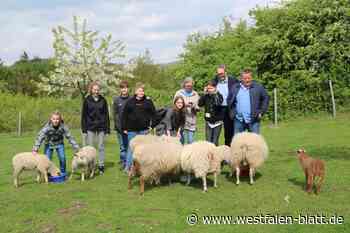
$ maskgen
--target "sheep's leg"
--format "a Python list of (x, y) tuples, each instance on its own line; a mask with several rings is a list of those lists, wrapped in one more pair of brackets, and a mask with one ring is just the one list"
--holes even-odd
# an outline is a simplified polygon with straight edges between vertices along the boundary
[(143, 195), (144, 193), (144, 186), (145, 184), (144, 177), (142, 174), (140, 177), (140, 195)]
[(82, 171), (81, 176), (81, 181), (85, 181), (85, 171)]
[(250, 182), (251, 186), (254, 182), (254, 179), (253, 181), (254, 175), (255, 173), (254, 168), (250, 168), (249, 170)]
[(14, 185), (17, 189), (19, 185), (19, 176), (22, 171), (22, 169), (18, 170), (14, 170), (13, 176), (14, 178)]
[(311, 193), (313, 184), (313, 176), (312, 175), (308, 175), (307, 180), (307, 187), (306, 191), (309, 193)]
[(207, 192), (207, 187), (206, 176), (204, 176), (202, 177), (203, 187), (203, 192)]
[(48, 177), (47, 172), (44, 172), (44, 177), (45, 183), (49, 184), (48, 183)]
[(239, 185), (240, 181), (240, 177), (239, 179), (240, 175), (240, 168), (238, 167), (236, 167), (236, 185)]
[(95, 169), (95, 163), (93, 163), (91, 169), (90, 178), (93, 178), (94, 177)]
[(323, 173), (321, 176), (320, 174), (319, 180), (317, 185), (316, 194), (319, 194), (320, 192), (321, 186), (323, 182), (324, 178), (324, 177)]
[(39, 172), (37, 172), (37, 178), (36, 179), (37, 183), (40, 183), (41, 179), (41, 173)]
[(72, 169), (69, 179), (70, 181), (73, 177), (73, 173), (74, 175), (75, 171), (72, 167)]
[(217, 188), (217, 174), (218, 173), (214, 172), (214, 187)]
[(191, 174), (188, 174), (187, 177), (187, 183), (186, 184), (187, 186), (190, 185), (191, 179)]
[(131, 172), (129, 172), (128, 177), (128, 188), (129, 190), (132, 189), (132, 176)]

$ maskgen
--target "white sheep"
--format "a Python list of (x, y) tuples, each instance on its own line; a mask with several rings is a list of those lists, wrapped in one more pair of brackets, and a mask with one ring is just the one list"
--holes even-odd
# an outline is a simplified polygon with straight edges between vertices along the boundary
[(181, 144), (179, 139), (178, 137), (166, 136), (165, 135), (159, 136), (154, 135), (150, 134), (146, 134), (148, 135), (138, 135), (133, 138), (130, 142), (130, 148), (133, 153), (135, 149), (138, 145), (151, 144), (149, 143), (160, 142), (166, 142), (178, 144), (180, 145)]
[(70, 180), (71, 179), (74, 173), (79, 169), (81, 169), (81, 181), (85, 181), (85, 175), (89, 175), (91, 179), (94, 175), (97, 163), (97, 152), (95, 148), (91, 146), (86, 146), (82, 148), (79, 151), (74, 154), (72, 162), (72, 171), (70, 176)]
[(238, 185), (240, 182), (239, 178), (240, 174), (240, 166), (245, 166), (249, 165), (250, 184), (254, 183), (253, 177), (254, 179), (256, 169), (263, 165), (264, 161), (268, 158), (268, 147), (263, 137), (257, 134), (248, 132), (243, 132), (234, 136), (234, 137), (231, 143), (231, 156), (227, 161), (231, 167), (232, 175), (236, 170), (236, 184)]
[(38, 184), (43, 176), (45, 183), (48, 183), (48, 173), (53, 176), (58, 176), (60, 175), (60, 171), (45, 155), (39, 154), (33, 155), (33, 153), (31, 152), (22, 152), (24, 153), (19, 153), (14, 156), (12, 160), (13, 169), (14, 185), (17, 188), (19, 185), (19, 176), (23, 170), (36, 170), (38, 174), (37, 175), (37, 180)]
[(188, 174), (187, 179), (187, 185), (189, 185), (191, 180), (191, 174), (193, 173), (196, 178), (202, 178), (203, 186), (203, 191), (207, 193), (207, 187), (206, 176), (211, 173), (215, 174), (214, 175), (214, 187), (217, 187), (217, 175), (220, 174), (221, 168), (221, 163), (224, 159), (224, 156), (227, 155), (227, 147), (217, 147), (212, 143), (205, 141), (200, 141), (187, 145), (185, 145), (182, 151), (181, 156), (181, 166), (182, 170)]
[(164, 142), (156, 142), (143, 144), (136, 147), (134, 151), (133, 164), (131, 171), (129, 172), (128, 187), (131, 190), (131, 178), (136, 174), (140, 176), (140, 194), (142, 195), (144, 192), (144, 185), (145, 181), (154, 182), (159, 185), (160, 181), (160, 178), (165, 175), (171, 176), (180, 172), (180, 157), (183, 146), (178, 143), (171, 143), (162, 141)]

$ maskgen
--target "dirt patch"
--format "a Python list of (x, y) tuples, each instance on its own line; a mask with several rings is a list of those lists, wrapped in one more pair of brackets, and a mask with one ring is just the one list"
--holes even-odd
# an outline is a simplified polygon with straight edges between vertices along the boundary
[(42, 228), (40, 231), (40, 233), (55, 233), (56, 231), (56, 226), (52, 224), (48, 224), (50, 225), (46, 225), (43, 227)]
[(73, 202), (71, 207), (63, 208), (59, 209), (58, 212), (59, 214), (64, 215), (73, 215), (79, 212), (81, 209), (85, 209), (87, 206), (86, 204), (79, 201), (75, 201), (77, 202)]

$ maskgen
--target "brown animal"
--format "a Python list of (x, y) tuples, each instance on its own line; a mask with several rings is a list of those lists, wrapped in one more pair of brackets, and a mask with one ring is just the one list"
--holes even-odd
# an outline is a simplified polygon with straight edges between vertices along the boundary
[[(325, 162), (319, 159), (315, 159), (306, 154), (306, 151), (303, 149), (298, 149), (297, 151), (297, 155), (301, 166), (305, 174), (306, 184), (306, 192), (311, 193), (313, 187), (314, 179), (315, 181), (317, 176), (319, 178), (318, 182), (316, 186), (316, 194), (320, 193), (321, 186), (324, 180), (325, 174)], [(315, 183), (316, 185), (316, 180)]]

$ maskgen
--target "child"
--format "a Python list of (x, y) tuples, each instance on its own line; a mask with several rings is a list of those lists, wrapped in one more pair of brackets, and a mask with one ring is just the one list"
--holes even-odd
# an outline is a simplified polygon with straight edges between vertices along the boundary
[(99, 162), (99, 173), (103, 175), (104, 171), (105, 150), (104, 143), (105, 135), (110, 133), (110, 123), (109, 118), (108, 105), (106, 100), (100, 93), (100, 85), (96, 82), (92, 82), (89, 86), (89, 91), (90, 95), (85, 98), (83, 103), (81, 123), (82, 128), (82, 132), (87, 135), (87, 144), (94, 147), (94, 142), (97, 137), (98, 140)]
[(64, 145), (64, 137), (66, 137), (72, 146), (75, 151), (79, 151), (79, 146), (76, 142), (73, 137), (70, 133), (68, 128), (64, 125), (62, 116), (57, 110), (51, 114), (49, 121), (45, 125), (39, 132), (34, 144), (33, 150), (33, 154), (37, 154), (41, 144), (45, 139), (45, 145), (44, 152), (51, 161), (52, 159), (52, 154), (54, 149), (56, 150), (59, 160), (60, 166), (60, 170), (63, 175), (66, 171), (66, 163)]
[(178, 96), (174, 98), (174, 103), (173, 107), (168, 109), (164, 119), (164, 121), (166, 128), (166, 135), (169, 136), (179, 137), (180, 139), (181, 134), (181, 130), (183, 130), (185, 123), (186, 118), (185, 111), (185, 102), (183, 97), (182, 96)]
[(126, 81), (121, 81), (120, 84), (120, 96), (117, 96), (113, 97), (113, 107), (114, 115), (115, 129), (117, 132), (117, 136), (119, 144), (120, 160), (120, 164), (122, 169), (125, 169), (126, 163), (126, 157), (128, 146), (128, 139), (127, 134), (124, 134), (122, 130), (121, 122), (121, 118), (126, 103), (131, 97), (129, 96), (128, 89), (128, 82)]
[[(154, 105), (152, 101), (149, 97), (145, 96), (144, 89), (144, 85), (141, 83), (137, 83), (135, 89), (135, 95), (128, 100), (125, 106), (122, 116), (122, 120), (121, 124), (123, 133), (127, 135), (128, 142), (137, 135), (143, 135), (147, 134), (151, 125), (151, 122), (155, 115), (155, 109)], [(128, 146), (125, 171), (130, 171), (133, 161), (133, 154)]]
[(201, 96), (198, 103), (199, 106), (202, 107), (204, 106), (205, 111), (206, 129), (206, 140), (213, 143), (218, 147), (218, 142), (223, 122), (223, 118), (224, 116), (222, 112), (220, 107), (223, 100), (223, 96), (217, 91), (216, 87), (216, 83), (213, 81), (209, 81), (207, 85), (204, 90), (204, 95)]

